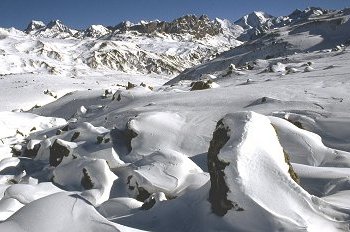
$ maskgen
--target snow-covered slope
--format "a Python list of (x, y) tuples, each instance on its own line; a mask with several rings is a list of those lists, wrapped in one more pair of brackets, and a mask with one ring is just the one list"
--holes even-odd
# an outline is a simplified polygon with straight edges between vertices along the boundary
[(14, 29), (0, 29), (1, 75), (21, 73), (45, 73), (68, 76), (80, 76), (98, 72), (111, 73), (121, 72), (128, 73), (132, 72), (148, 74), (153, 73), (169, 75), (177, 74), (185, 69), (209, 59), (221, 52), (242, 43), (235, 39), (239, 34), (227, 23), (221, 23), (217, 20), (212, 21), (206, 16), (197, 17), (193, 15), (182, 17), (171, 22), (143, 22), (136, 24), (127, 23), (114, 27), (107, 28), (101, 25), (93, 25), (85, 30), (78, 31), (70, 28), (58, 20), (52, 21), (46, 25), (39, 21), (31, 21), (24, 33)]
[[(191, 46), (199, 50), (208, 48), (208, 44), (197, 45), (209, 41), (214, 49), (222, 44), (221, 39), (234, 41), (236, 37), (254, 29), (245, 29), (228, 21), (216, 19), (207, 29), (218, 26), (221, 33), (199, 38), (203, 30), (192, 30), (185, 25), (178, 28), (186, 34), (171, 33), (175, 26), (187, 22), (197, 26), (209, 21), (205, 18), (184, 17), (166, 24), (159, 21), (143, 22), (138, 24), (124, 23), (115, 27), (92, 26), (89, 30), (64, 38), (50, 38), (46, 35), (32, 35), (13, 29), (2, 29), (1, 46), (6, 49), (5, 58), (14, 62), (19, 51), (24, 51), (18, 63), (30, 57), (43, 57), (44, 61), (56, 62), (55, 69), (61, 71), (60, 75), (43, 75), (39, 68), (27, 70), (40, 73), (7, 75), (0, 77), (0, 86), (4, 87), (0, 93), (0, 131), (0, 231), (23, 232), (49, 231), (171, 231), (254, 231), (349, 231), (350, 211), (350, 190), (349, 185), (350, 163), (350, 83), (349, 79), (350, 55), (348, 44), (348, 10), (328, 11), (311, 8), (283, 17), (266, 19), (277, 29), (267, 29), (267, 34), (222, 54), (215, 59), (186, 71), (166, 84), (170, 78), (158, 75), (129, 74), (136, 68), (140, 50), (153, 57), (156, 51), (164, 56), (164, 63), (170, 55), (175, 60), (185, 60)], [(127, 75), (109, 71), (117, 67), (110, 59), (119, 59)], [(48, 33), (46, 26), (39, 22), (33, 22), (29, 30)], [(75, 67), (72, 57), (79, 49), (81, 58), (79, 68)], [(69, 67), (81, 73), (95, 71), (87, 75), (67, 76)], [(91, 58), (97, 66), (93, 69), (84, 62)], [(20, 70), (17, 66), (3, 62), (2, 66)], [(17, 108), (31, 109), (25, 113)]]
[(295, 62), (288, 60), (287, 56), (297, 53), (303, 53), (314, 52), (319, 53), (328, 52), (332, 50), (341, 52), (344, 48), (344, 45), (349, 45), (350, 29), (350, 20), (349, 22), (350, 13), (347, 9), (342, 11), (332, 11), (321, 15), (312, 14), (308, 17), (296, 20), (291, 20), (288, 25), (271, 29), (268, 29), (256, 39), (249, 41), (238, 47), (230, 50), (221, 54), (217, 58), (188, 70), (179, 75), (175, 80), (178, 81), (184, 79), (198, 79), (201, 75), (210, 74), (221, 76), (225, 76), (230, 71), (231, 74), (240, 74), (235, 70), (229, 70), (231, 63), (241, 70), (257, 68), (262, 65), (266, 67), (266, 62), (273, 65), (279, 62), (284, 64)]

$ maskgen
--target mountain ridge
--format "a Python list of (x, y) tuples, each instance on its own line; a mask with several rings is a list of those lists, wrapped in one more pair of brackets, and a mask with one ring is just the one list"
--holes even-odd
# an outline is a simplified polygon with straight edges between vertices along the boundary
[[(220, 54), (243, 44), (248, 44), (253, 40), (261, 38), (274, 28), (279, 28), (297, 23), (305, 23), (310, 18), (329, 14), (333, 11), (313, 7), (302, 10), (296, 10), (288, 16), (275, 17), (263, 12), (257, 11), (244, 16), (235, 22), (225, 19), (211, 19), (207, 16), (185, 15), (169, 22), (157, 20), (134, 23), (127, 21), (122, 22), (114, 26), (92, 25), (83, 30), (76, 30), (69, 27), (59, 20), (53, 20), (46, 24), (41, 21), (32, 20), (24, 31), (3, 29), (2, 37), (6, 38), (0, 48), (3, 54), (11, 54), (11, 60), (4, 60), (3, 68), (0, 74), (5, 75), (16, 73), (45, 73), (74, 76), (79, 75), (84, 75), (89, 72), (122, 72), (126, 73), (133, 72), (146, 74), (150, 73), (163, 74), (169, 76), (180, 74), (184, 70), (211, 60), (215, 58)], [(42, 43), (51, 45), (40, 48)], [(39, 49), (40, 53), (30, 53)]]

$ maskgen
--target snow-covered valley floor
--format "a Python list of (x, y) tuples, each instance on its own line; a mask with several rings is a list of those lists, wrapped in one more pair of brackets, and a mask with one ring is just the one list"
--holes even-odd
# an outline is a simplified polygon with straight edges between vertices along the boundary
[[(171, 86), (161, 86), (167, 79), (144, 76), (125, 76), (117, 82), (111, 77), (91, 77), (75, 79), (68, 78), (28, 76), (6, 76), (1, 79), (1, 104), (4, 111), (0, 113), (1, 131), (1, 155), (0, 168), (2, 197), (0, 201), (1, 231), (132, 231), (136, 229), (148, 231), (214, 231), (221, 230), (273, 231), (283, 228), (289, 231), (335, 231), (348, 229), (350, 211), (349, 200), (350, 134), (349, 49), (339, 52), (314, 52), (289, 56), (287, 65), (295, 66), (295, 72), (288, 74), (284, 72), (263, 72), (262, 68), (244, 70), (245, 74), (213, 79), (216, 88), (194, 91), (190, 91), (190, 81), (182, 81)], [(227, 198), (241, 208), (229, 211), (224, 217), (213, 214), (209, 201), (210, 181), (208, 166), (208, 152), (216, 125), (223, 118), (229, 139), (217, 156), (229, 163), (225, 169), (228, 191)], [(300, 186), (288, 175), (288, 165), (284, 162), (283, 151), (288, 154), (294, 170), (300, 179)], [(29, 109), (34, 105), (51, 100), (56, 100), (42, 107), (32, 109), (29, 113), (7, 111), (20, 108)], [(43, 93), (47, 89), (51, 89), (63, 97), (56, 99)], [(124, 86), (127, 81), (138, 83), (136, 87), (126, 90)], [(307, 61), (314, 69), (305, 72)], [(141, 81), (148, 86), (138, 86)]]
[[(350, 48), (346, 45), (340, 45), (332, 49), (324, 45), (324, 49), (307, 51), (306, 45), (311, 47), (320, 41), (312, 36), (299, 43), (300, 35), (284, 36), (296, 47), (301, 46), (305, 51), (286, 50), (284, 55), (261, 58), (254, 53), (248, 63), (234, 66), (230, 61), (240, 58), (249, 59), (249, 53), (238, 53), (246, 47), (231, 50), (213, 60), (188, 70), (173, 79), (164, 75), (126, 74), (112, 72), (71, 77), (62, 75), (26, 74), (2, 75), (0, 82), (0, 231), (12, 232), (107, 231), (297, 231), (350, 231)], [(259, 39), (246, 46), (255, 46)], [(278, 49), (279, 41), (272, 42)]]

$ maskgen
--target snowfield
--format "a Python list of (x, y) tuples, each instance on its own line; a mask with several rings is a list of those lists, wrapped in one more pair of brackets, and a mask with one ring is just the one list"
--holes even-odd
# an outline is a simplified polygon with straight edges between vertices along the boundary
[(297, 10), (288, 16), (274, 17), (263, 12), (254, 12), (233, 23), (218, 19), (211, 21), (205, 17), (185, 16), (170, 23), (156, 21), (135, 23), (125, 22), (115, 27), (94, 25), (83, 31), (70, 29), (57, 20), (47, 24), (33, 20), (24, 33), (13, 28), (0, 30), (0, 178), (0, 231), (18, 232), (101, 231), (171, 231), (292, 231), (350, 231), (350, 47), (350, 10), (334, 11), (312, 8)]

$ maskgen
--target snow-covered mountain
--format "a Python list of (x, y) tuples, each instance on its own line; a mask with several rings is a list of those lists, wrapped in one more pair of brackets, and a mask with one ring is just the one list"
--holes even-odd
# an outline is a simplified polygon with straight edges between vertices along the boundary
[[(350, 165), (350, 42), (350, 10), (330, 11), (313, 7), (281, 17), (266, 17), (254, 25), (246, 18), (250, 26), (245, 28), (227, 20), (209, 20), (205, 17), (186, 16), (168, 23), (157, 21), (136, 23), (124, 22), (114, 27), (92, 26), (86, 30), (75, 32), (57, 22), (49, 27), (40, 22), (32, 22), (26, 33), (13, 28), (0, 30), (0, 52), (3, 60), (0, 69), (20, 73), (0, 76), (0, 231), (18, 232), (101, 231), (210, 232), (221, 231), (256, 232), (267, 231), (308, 232), (349, 232), (350, 208), (350, 189), (349, 185)], [(171, 70), (191, 60), (186, 56), (192, 51), (209, 54), (223, 45), (237, 43), (237, 38), (243, 38), (240, 46), (234, 47), (183, 72), (175, 78), (164, 75), (142, 74), (143, 70)], [(246, 34), (261, 31), (249, 39)], [(22, 65), (31, 59), (33, 66)], [(23, 70), (39, 73), (23, 74)], [(120, 74), (112, 70), (124, 70)]]
[[(184, 70), (212, 59), (221, 53), (242, 44), (268, 35), (278, 40), (277, 36), (270, 31), (274, 29), (278, 31), (287, 26), (296, 28), (320, 20), (326, 24), (325, 18), (338, 17), (342, 13), (316, 8), (309, 8), (302, 11), (298, 10), (287, 16), (275, 17), (263, 12), (254, 12), (245, 16), (233, 23), (228, 20), (217, 19), (211, 20), (205, 15), (198, 17), (194, 15), (186, 15), (170, 22), (166, 22), (157, 20), (148, 22), (144, 21), (137, 23), (123, 22), (115, 26), (92, 25), (84, 30), (73, 30), (58, 20), (51, 21), (46, 25), (40, 21), (32, 21), (23, 32), (15, 29), (1, 29), (0, 51), (4, 55), (0, 57), (2, 68), (0, 74), (5, 75), (19, 73), (45, 73), (72, 76), (86, 75), (88, 73), (102, 73), (111, 74), (116, 72), (149, 74), (153, 73), (167, 75), (175, 75), (180, 73)], [(287, 31), (292, 29), (283, 29)]]
[[(176, 80), (191, 79), (200, 79), (202, 75), (212, 74), (223, 77), (230, 71), (232, 75), (240, 75), (239, 70), (229, 70), (232, 64), (243, 72), (246, 69), (253, 69), (262, 65), (277, 63), (287, 63), (291, 62), (285, 57), (291, 54), (318, 51), (321, 53), (336, 50), (340, 51), (344, 49), (344, 46), (349, 44), (350, 32), (350, 14), (349, 10), (335, 11), (317, 10), (312, 8), (297, 12), (303, 12), (292, 20), (289, 16), (277, 22), (277, 19), (271, 21), (271, 25), (266, 27), (268, 21), (260, 25), (259, 28), (266, 25), (262, 33), (255, 34), (255, 39), (248, 41), (240, 46), (225, 52), (224, 52), (214, 59), (205, 63), (187, 70), (182, 73), (170, 83), (172, 83)], [(245, 31), (244, 33), (249, 33), (257, 28), (253, 28)], [(287, 22), (281, 26), (277, 26), (282, 22)], [(295, 15), (296, 11), (290, 15)], [(315, 11), (319, 13), (311, 13)]]
[(109, 73), (116, 72), (153, 73), (169, 75), (178, 74), (185, 69), (214, 57), (219, 53), (242, 43), (235, 39), (240, 33), (235, 31), (232, 26), (224, 20), (211, 20), (206, 16), (200, 16), (188, 15), (169, 22), (153, 21), (134, 24), (125, 22), (113, 27), (105, 27), (101, 25), (93, 25), (85, 30), (73, 30), (58, 20), (52, 21), (46, 25), (39, 21), (32, 21), (24, 32), (1, 29), (3, 38), (0, 42), (0, 48), (3, 54), (6, 54), (6, 58), (2, 57), (1, 62), (3, 66), (0, 74), (29, 73), (47, 73), (71, 76), (84, 75), (88, 73), (104, 72)]
[(245, 16), (244, 16), (235, 22), (235, 24), (240, 26), (244, 28), (244, 29), (248, 29), (257, 28), (261, 26), (274, 17), (264, 12), (259, 11), (255, 11)]

